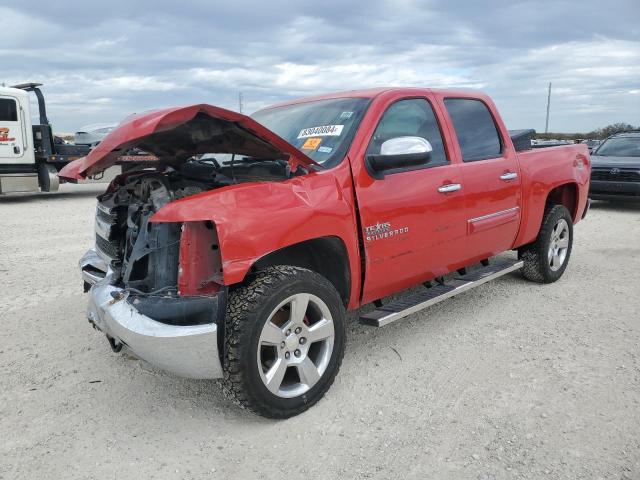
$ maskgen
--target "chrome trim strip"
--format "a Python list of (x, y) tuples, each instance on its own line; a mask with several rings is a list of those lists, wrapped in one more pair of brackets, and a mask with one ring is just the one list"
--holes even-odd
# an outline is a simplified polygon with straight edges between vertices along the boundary
[(95, 232), (101, 237), (108, 241), (110, 240), (110, 236), (112, 224), (106, 222), (102, 220), (96, 215), (95, 222)]
[(97, 205), (97, 209), (110, 216), (112, 216), (114, 215), (110, 208), (105, 206), (98, 202)]
[[(83, 280), (91, 285), (93, 285), (99, 281), (103, 280), (107, 275), (109, 271), (109, 265), (98, 253), (94, 247), (85, 253), (78, 264), (81, 270), (81, 275)], [(100, 276), (95, 270), (103, 272)]]
[(96, 246), (95, 250), (97, 255), (98, 256), (106, 263), (109, 265), (116, 259), (111, 257), (104, 252)]
[(478, 217), (474, 218), (468, 220), (468, 222), (475, 222), (499, 216), (508, 214), (510, 213), (519, 211), (519, 206), (517, 206), (512, 208), (505, 210), (493, 213)]
[(93, 285), (100, 281), (104, 279), (106, 275), (106, 273), (102, 275), (99, 275), (87, 269), (83, 269), (81, 272), (82, 277), (83, 281), (89, 284), (89, 285)]

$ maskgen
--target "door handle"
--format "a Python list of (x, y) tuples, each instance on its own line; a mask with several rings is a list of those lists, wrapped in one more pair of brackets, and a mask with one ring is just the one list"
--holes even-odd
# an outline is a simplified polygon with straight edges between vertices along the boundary
[(462, 189), (461, 185), (456, 183), (457, 184), (450, 184), (444, 185), (438, 188), (438, 192), (443, 193), (447, 193), (454, 192)]
[(517, 178), (518, 176), (518, 174), (514, 172), (509, 172), (502, 174), (500, 177), (501, 180), (505, 181), (509, 181)]

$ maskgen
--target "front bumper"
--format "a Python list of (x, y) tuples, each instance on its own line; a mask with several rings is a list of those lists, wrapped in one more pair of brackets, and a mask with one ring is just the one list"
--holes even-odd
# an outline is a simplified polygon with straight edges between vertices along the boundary
[[(206, 300), (181, 298), (154, 297), (164, 299), (162, 308), (158, 310), (157, 305), (146, 305), (137, 297), (122, 289), (110, 284), (111, 272), (107, 269), (101, 279), (97, 273), (105, 264), (91, 263), (91, 259), (96, 253), (90, 249), (80, 262), (84, 281), (90, 285), (89, 294), (88, 319), (94, 326), (106, 334), (113, 347), (122, 347), (137, 357), (157, 367), (180, 376), (191, 378), (219, 378), (223, 375), (220, 355), (217, 320), (219, 311), (224, 312), (224, 294)], [(152, 311), (175, 311), (177, 318), (165, 318), (160, 322), (144, 314), (139, 310)], [(184, 324), (193, 303), (198, 303), (199, 324)], [(203, 301), (207, 302), (206, 311), (210, 323), (202, 323)]]

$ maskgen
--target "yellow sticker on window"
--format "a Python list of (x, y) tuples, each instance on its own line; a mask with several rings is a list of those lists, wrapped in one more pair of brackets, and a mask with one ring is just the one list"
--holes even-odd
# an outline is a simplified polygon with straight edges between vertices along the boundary
[(320, 144), (322, 140), (321, 138), (314, 137), (312, 138), (308, 138), (304, 143), (301, 148), (307, 150), (316, 150)]

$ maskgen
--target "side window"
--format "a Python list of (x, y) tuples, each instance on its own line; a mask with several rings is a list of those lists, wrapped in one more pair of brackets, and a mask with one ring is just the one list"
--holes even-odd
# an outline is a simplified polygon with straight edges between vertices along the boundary
[(444, 103), (451, 118), (462, 153), (463, 161), (467, 162), (492, 158), (500, 157), (502, 152), (500, 138), (492, 116), (486, 105), (482, 101), (471, 99), (445, 99)]
[(398, 101), (390, 106), (383, 115), (372, 137), (366, 153), (371, 154), (379, 154), (383, 143), (389, 139), (406, 136), (415, 136), (424, 138), (431, 143), (433, 150), (429, 166), (446, 164), (448, 163), (440, 130), (431, 105), (425, 99), (409, 99)]
[(11, 99), (4, 98), (0, 98), (0, 121), (17, 121), (17, 109), (15, 100)]

